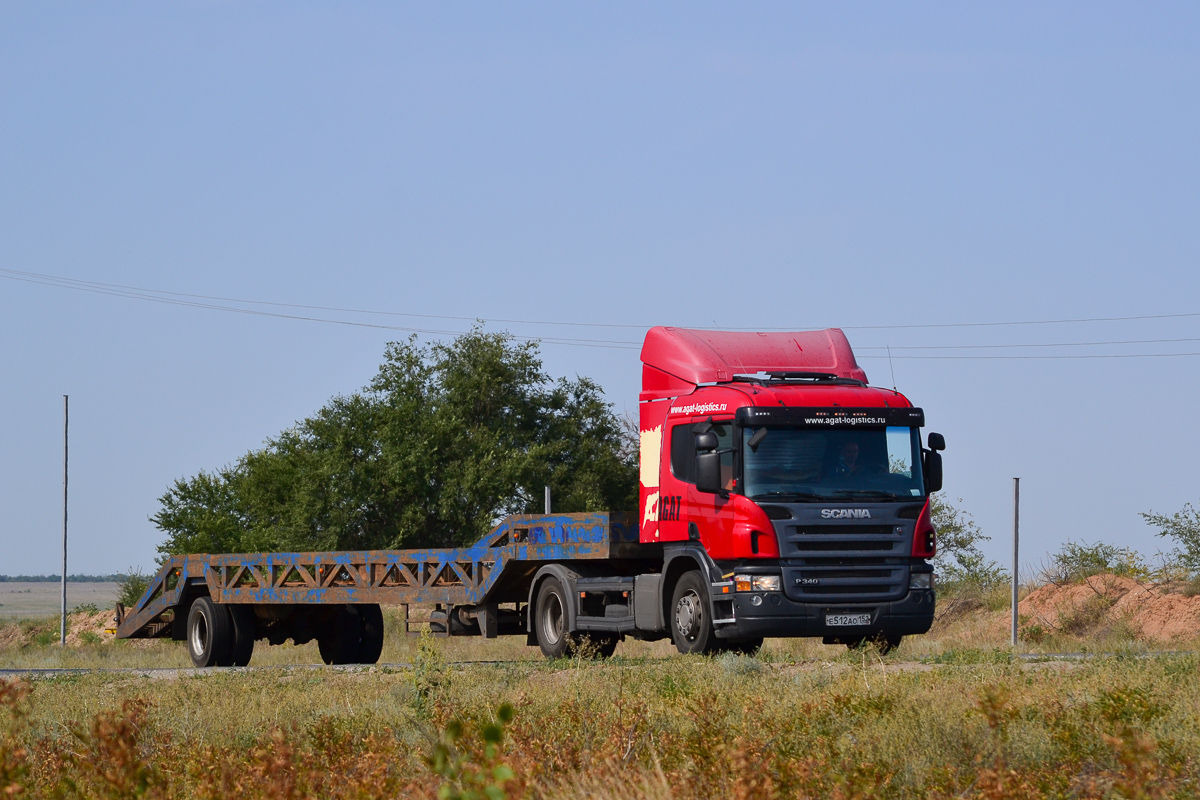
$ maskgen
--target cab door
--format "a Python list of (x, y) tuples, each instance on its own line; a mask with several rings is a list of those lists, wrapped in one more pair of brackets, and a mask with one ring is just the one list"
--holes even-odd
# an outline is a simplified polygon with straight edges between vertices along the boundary
[(693, 423), (687, 416), (668, 420), (664, 425), (658, 510), (660, 541), (682, 541), (688, 539), (686, 505), (688, 497), (688, 488), (694, 481), (694, 435), (692, 431)]
[[(716, 557), (729, 550), (733, 538), (734, 512), (730, 494), (735, 487), (733, 440), (735, 428), (732, 419), (719, 420), (712, 419), (712, 431), (717, 436), (721, 467), (721, 483), (726, 495), (699, 492), (695, 485), (695, 433), (691, 431), (690, 447), (691, 479), (686, 486), (685, 497), (685, 508), (688, 525), (684, 532), (684, 538), (698, 538), (710, 555)], [(709, 419), (693, 421), (690, 429)]]

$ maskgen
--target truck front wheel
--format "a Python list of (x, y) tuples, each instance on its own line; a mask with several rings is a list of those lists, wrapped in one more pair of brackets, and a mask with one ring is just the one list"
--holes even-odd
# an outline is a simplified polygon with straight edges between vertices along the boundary
[(709, 652), (714, 646), (715, 640), (705, 584), (699, 572), (691, 570), (680, 577), (675, 587), (672, 598), (670, 617), (672, 637), (679, 652), (685, 654), (701, 654)]
[(228, 610), (224, 605), (214, 604), (209, 597), (200, 597), (193, 602), (189, 610), (187, 621), (187, 638), (190, 658), (196, 667), (228, 666), (232, 664), (234, 641), (233, 623)]

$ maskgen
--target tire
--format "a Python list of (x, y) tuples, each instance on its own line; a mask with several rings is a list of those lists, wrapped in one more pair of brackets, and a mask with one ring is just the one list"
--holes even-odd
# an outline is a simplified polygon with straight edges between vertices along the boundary
[(348, 605), (339, 608), (331, 618), (322, 623), (318, 629), (318, 648), (323, 661), (328, 665), (341, 665), (358, 663), (359, 658), (361, 634), (361, 624), (359, 615)]
[(256, 617), (250, 606), (242, 604), (233, 604), (228, 606), (228, 611), (233, 632), (233, 642), (231, 650), (230, 665), (235, 666), (248, 666), (252, 657), (256, 633)]
[(193, 664), (197, 667), (229, 666), (232, 662), (234, 639), (233, 625), (228, 609), (225, 605), (214, 604), (208, 596), (196, 598), (189, 609), (187, 621), (187, 638), (189, 653)]
[(702, 654), (712, 652), (716, 644), (708, 602), (707, 588), (699, 571), (689, 571), (680, 577), (673, 591), (669, 617), (672, 638), (679, 652), (683, 654)]
[(354, 606), (359, 616), (361, 629), (358, 658), (358, 663), (367, 664), (374, 664), (379, 661), (384, 643), (384, 621), (381, 609), (378, 604), (365, 604)]
[(567, 655), (573, 642), (567, 627), (569, 601), (561, 582), (556, 577), (548, 577), (543, 582), (538, 592), (535, 608), (534, 627), (540, 649), (547, 658), (561, 658)]
[(764, 638), (754, 638), (756, 639), (738, 640), (718, 640), (717, 649), (724, 652), (728, 652), (751, 656), (755, 655), (762, 647)]

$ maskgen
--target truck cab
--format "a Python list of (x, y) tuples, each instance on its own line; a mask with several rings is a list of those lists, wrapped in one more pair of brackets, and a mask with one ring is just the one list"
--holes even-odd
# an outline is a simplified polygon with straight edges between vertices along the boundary
[(660, 594), (664, 626), (681, 652), (707, 652), (718, 649), (753, 649), (766, 637), (821, 636), (825, 642), (854, 645), (872, 639), (885, 649), (896, 646), (903, 635), (927, 632), (932, 622), (935, 602), (932, 567), (937, 538), (930, 519), (929, 494), (940, 489), (942, 436), (932, 433), (922, 447), (923, 412), (898, 391), (869, 386), (844, 334), (837, 329), (797, 333), (739, 333), (657, 327), (649, 330), (642, 350), (643, 388), (640, 399), (640, 542), (663, 547)]

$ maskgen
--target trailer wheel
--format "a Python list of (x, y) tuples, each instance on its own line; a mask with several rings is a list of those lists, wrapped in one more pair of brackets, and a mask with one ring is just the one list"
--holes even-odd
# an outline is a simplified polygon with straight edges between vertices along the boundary
[(360, 620), (361, 633), (357, 663), (368, 664), (374, 664), (378, 662), (382, 651), (384, 640), (384, 622), (381, 607), (377, 604), (363, 604), (354, 606)]
[(187, 638), (190, 658), (196, 667), (228, 666), (232, 663), (232, 653), (234, 641), (233, 624), (226, 606), (215, 604), (207, 596), (197, 598), (190, 607), (187, 622)]
[(699, 654), (711, 652), (715, 645), (715, 638), (708, 603), (706, 587), (700, 573), (696, 571), (690, 571), (683, 574), (676, 584), (672, 597), (670, 625), (673, 639), (678, 651), (684, 654)]
[(360, 650), (361, 630), (360, 617), (351, 606), (340, 606), (332, 617), (319, 626), (317, 636), (319, 652), (325, 664), (340, 665), (358, 663)]
[(233, 636), (233, 642), (231, 650), (230, 665), (235, 666), (247, 666), (250, 662), (253, 653), (256, 631), (256, 619), (253, 611), (249, 606), (241, 604), (233, 604), (228, 606)]
[(554, 577), (547, 577), (538, 592), (535, 610), (535, 627), (539, 646), (544, 655), (549, 658), (560, 658), (566, 655), (570, 647), (571, 640), (567, 627), (568, 614), (567, 595), (560, 581)]

